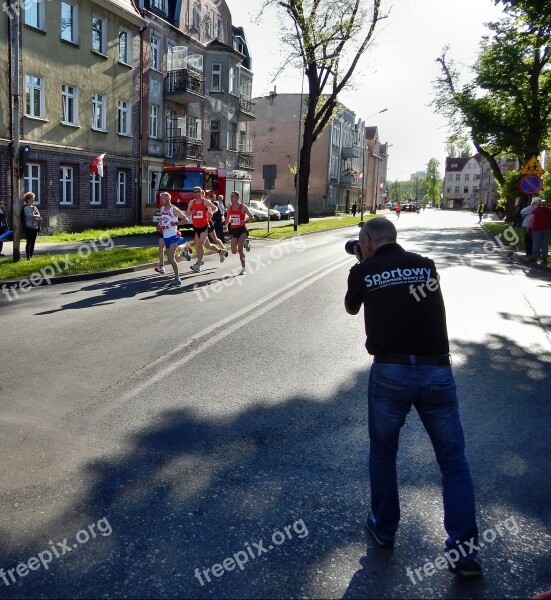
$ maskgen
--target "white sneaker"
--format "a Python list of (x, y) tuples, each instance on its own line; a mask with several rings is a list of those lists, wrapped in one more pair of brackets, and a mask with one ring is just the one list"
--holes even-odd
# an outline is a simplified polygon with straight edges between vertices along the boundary
[(247, 273), (246, 269), (244, 266), (239, 273), (239, 275), (246, 275)]
[(191, 270), (197, 273), (199, 273), (201, 269), (199, 265), (197, 264), (193, 264), (195, 265), (191, 265), (190, 268)]
[(219, 252), (220, 263), (223, 263), (225, 259), (226, 256), (224, 255), (226, 254), (225, 250), (220, 249)]

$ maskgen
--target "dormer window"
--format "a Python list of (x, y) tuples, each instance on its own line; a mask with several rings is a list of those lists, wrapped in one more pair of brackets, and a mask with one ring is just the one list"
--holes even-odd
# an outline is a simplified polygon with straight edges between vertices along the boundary
[(167, 12), (167, 0), (151, 0), (151, 7), (155, 8), (161, 11), (166, 14)]

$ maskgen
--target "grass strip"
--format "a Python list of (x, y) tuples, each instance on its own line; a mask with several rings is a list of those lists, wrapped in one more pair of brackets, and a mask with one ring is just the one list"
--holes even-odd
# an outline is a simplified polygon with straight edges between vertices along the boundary
[[(296, 234), (294, 230), (293, 222), (285, 225), (270, 225), (270, 230), (269, 235), (267, 229), (250, 229), (250, 237), (269, 239), (278, 239), (292, 235), (316, 232), (332, 229), (339, 227), (349, 226), (358, 224), (360, 220), (358, 216), (354, 217), (350, 216), (329, 218), (312, 221), (304, 225), (299, 225)], [(364, 215), (364, 221), (374, 217), (374, 215)]]

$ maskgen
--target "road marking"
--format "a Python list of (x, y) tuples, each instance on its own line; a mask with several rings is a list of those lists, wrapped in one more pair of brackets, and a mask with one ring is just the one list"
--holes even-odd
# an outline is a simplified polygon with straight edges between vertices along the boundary
[[(228, 336), (289, 299), (335, 270), (351, 262), (350, 257), (346, 256), (330, 264), (319, 268), (289, 283), (284, 287), (262, 298), (254, 303), (219, 321), (195, 335), (193, 338), (171, 350), (161, 357), (138, 370), (136, 374), (156, 367), (164, 363), (173, 356), (181, 357), (154, 374), (150, 378), (121, 397), (122, 402), (135, 397), (149, 387), (164, 379), (171, 373), (177, 370), (201, 353), (215, 345)], [(195, 348), (189, 349), (204, 338), (208, 338)], [(184, 357), (180, 356), (186, 349), (187, 351)], [(219, 333), (213, 333), (220, 329)]]

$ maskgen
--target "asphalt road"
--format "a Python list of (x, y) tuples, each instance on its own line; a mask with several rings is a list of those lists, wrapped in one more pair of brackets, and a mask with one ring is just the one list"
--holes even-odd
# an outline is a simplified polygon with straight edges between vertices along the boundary
[(354, 260), (343, 252), (344, 241), (358, 233), (353, 227), (281, 242), (254, 241), (246, 277), (236, 276), (239, 261), (232, 256), (222, 265), (210, 255), (202, 273), (185, 275), (181, 289), (167, 288), (169, 279), (148, 271), (101, 280), (35, 288), (10, 302), (0, 293), (3, 347), (0, 356), (0, 452), (3, 460), (0, 515), (0, 596), (10, 598), (523, 598), (551, 587), (550, 437), (551, 397), (550, 277), (541, 270), (515, 265), (470, 215), (426, 210), (419, 215), (403, 213), (397, 225), (403, 246), (433, 256), (440, 270), (468, 453), (475, 482), (485, 576), (465, 583), (440, 569), (428, 576), (422, 568), (442, 555), (444, 534), (439, 476), (431, 447), (416, 415), (411, 413), (403, 432), (399, 457), (402, 521), (395, 551), (380, 550), (361, 529), (368, 507), (366, 386), (370, 360), (363, 347), (362, 317), (346, 315), (342, 304), (348, 271)]

